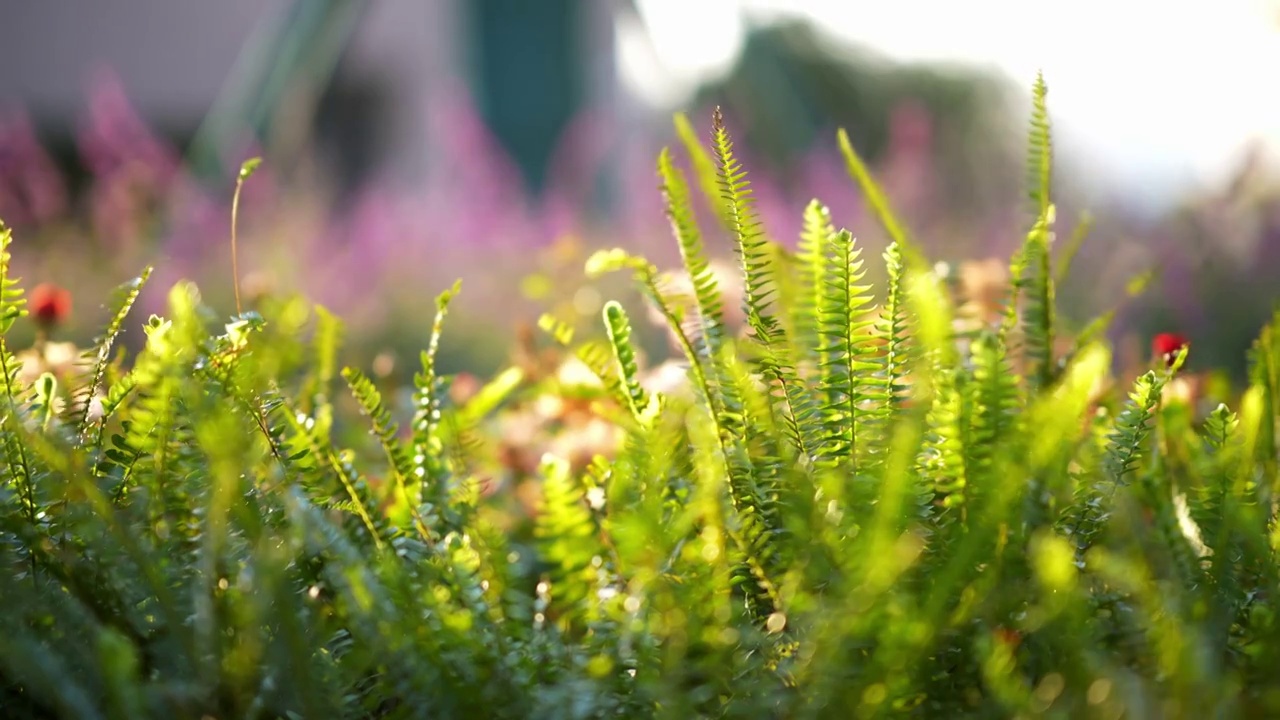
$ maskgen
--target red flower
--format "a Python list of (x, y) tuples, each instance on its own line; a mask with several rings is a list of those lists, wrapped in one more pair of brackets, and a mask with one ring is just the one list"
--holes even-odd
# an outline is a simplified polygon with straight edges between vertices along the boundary
[(55, 325), (63, 321), (70, 314), (71, 306), (71, 293), (65, 289), (50, 283), (42, 283), (33, 289), (30, 298), (30, 305), (31, 313), (35, 321), (42, 326), (47, 327)]
[(1183, 335), (1176, 333), (1160, 333), (1153, 338), (1152, 347), (1154, 354), (1165, 362), (1167, 366), (1171, 366), (1180, 350), (1189, 345), (1189, 341)]
[(997, 626), (994, 631), (994, 635), (997, 641), (1011, 650), (1019, 646), (1022, 640), (1022, 636), (1019, 631), (1002, 626)]

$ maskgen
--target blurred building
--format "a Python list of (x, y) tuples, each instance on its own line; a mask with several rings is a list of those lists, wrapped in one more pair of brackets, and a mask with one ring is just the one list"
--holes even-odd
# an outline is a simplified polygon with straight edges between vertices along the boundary
[(217, 157), (243, 140), (246, 127), (275, 151), (287, 152), (296, 144), (316, 144), (345, 183), (357, 183), (376, 167), (412, 177), (428, 162), (427, 114), (432, 103), (458, 87), (469, 87), (483, 117), (519, 163), (530, 185), (537, 186), (547, 168), (548, 155), (573, 115), (584, 106), (609, 107), (615, 100), (611, 17), (616, 3), (581, 0), (225, 0), (185, 4), (170, 0), (114, 0), (110, 3), (6, 2), (0, 8), (9, 62), (0, 66), (0, 105), (24, 107), (55, 146), (68, 148), (95, 72), (103, 68), (118, 74), (137, 110), (156, 130), (192, 148), (193, 159), (204, 171), (226, 174)]

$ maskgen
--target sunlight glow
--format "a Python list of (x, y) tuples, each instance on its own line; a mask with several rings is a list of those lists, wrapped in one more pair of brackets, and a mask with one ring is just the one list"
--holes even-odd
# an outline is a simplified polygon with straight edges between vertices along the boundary
[(619, 60), (624, 82), (641, 97), (656, 105), (671, 106), (682, 101), (702, 83), (720, 76), (730, 70), (741, 52), (746, 32), (741, 3), (737, 0), (700, 0), (696, 2), (678, 2), (674, 0), (636, 0), (640, 23), (623, 13), (616, 26)]
[[(833, 38), (862, 44), (893, 59), (947, 61), (993, 68), (1024, 88), (1029, 86), (1037, 69), (1043, 69), (1050, 88), (1050, 108), (1061, 139), (1118, 180), (1176, 184), (1217, 182), (1234, 167), (1245, 147), (1256, 139), (1280, 149), (1280, 106), (1267, 90), (1274, 68), (1280, 68), (1280, 3), (1275, 0), (1220, 0), (1214, 3), (1171, 3), (1154, 0), (1079, 0), (1071, 3), (1019, 0), (905, 0), (877, 3), (818, 0), (742, 0), (738, 2), (685, 3), (678, 0), (642, 0), (640, 6), (664, 80), (653, 79), (653, 86), (664, 88), (662, 105), (679, 104), (679, 94), (726, 68), (741, 48), (745, 22), (716, 22), (715, 17), (738, 12), (757, 18), (796, 16), (812, 19)], [(632, 78), (640, 73), (633, 58), (623, 68)]]

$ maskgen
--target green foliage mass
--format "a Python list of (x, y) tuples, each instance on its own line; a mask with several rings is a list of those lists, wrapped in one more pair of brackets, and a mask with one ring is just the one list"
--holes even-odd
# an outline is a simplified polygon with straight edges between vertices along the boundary
[[(454, 402), (435, 363), (453, 287), (441, 296), (407, 403), (339, 360), (342, 326), (330, 313), (287, 298), (220, 323), (190, 283), (171, 288), (166, 316), (145, 321), (146, 347), (127, 365), (109, 351), (150, 271), (122, 287), (83, 384), (62, 389), (52, 374), (26, 383), (4, 335), (26, 312), (19, 284), (8, 273), (10, 232), (0, 233), (0, 715), (6, 718), (435, 718), (1256, 717), (1280, 715), (1280, 532), (1277, 528), (1280, 315), (1257, 341), (1237, 408), (1217, 407), (1202, 422), (1170, 393), (1186, 353), (1154, 366), (1117, 398), (1100, 391), (1111, 377), (1111, 352), (1090, 334), (1064, 356), (1056, 350), (1050, 136), (1043, 80), (1037, 81), (1030, 139), (1032, 217), (1025, 244), (1009, 262), (1013, 286), (1000, 322), (961, 333), (949, 295), (842, 132), (844, 159), (893, 241), (883, 256), (887, 284), (869, 288), (857, 236), (834, 226), (820, 200), (808, 207), (798, 252), (785, 252), (757, 223), (748, 178), (717, 112), (707, 147), (678, 120), (696, 175), (691, 186), (670, 150), (660, 154), (657, 172), (695, 300), (689, 309), (669, 305), (653, 265), (616, 249), (591, 258), (588, 273), (628, 272), (666, 320), (687, 358), (689, 393), (644, 387), (626, 307), (606, 304), (599, 338), (574, 346), (570, 331), (549, 318), (542, 326), (597, 374), (627, 436), (620, 451), (580, 469), (549, 453), (540, 464), (542, 500), (530, 539), (509, 535), (486, 509), (479, 472), (490, 463), (486, 418), (523, 389), (519, 374), (504, 373), (466, 402)], [(694, 212), (690, 186), (706, 194), (740, 261), (746, 334), (734, 336)]]

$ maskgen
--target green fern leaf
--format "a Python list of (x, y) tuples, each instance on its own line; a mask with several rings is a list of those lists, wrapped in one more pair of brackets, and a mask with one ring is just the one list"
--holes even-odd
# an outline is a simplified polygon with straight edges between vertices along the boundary
[(827, 284), (825, 277), (828, 261), (828, 249), (836, 233), (827, 207), (814, 198), (806, 207), (803, 217), (803, 227), (797, 251), (797, 259), (801, 279), (798, 299), (794, 306), (796, 332), (795, 337), (816, 360), (823, 344), (819, 338), (820, 308)]
[(696, 180), (701, 191), (716, 217), (725, 229), (731, 229), (733, 225), (732, 210), (721, 193), (719, 174), (715, 160), (698, 139), (698, 135), (684, 113), (677, 113), (674, 118), (675, 129), (689, 157)]
[(616, 365), (626, 389), (630, 409), (635, 420), (643, 425), (649, 422), (650, 397), (640, 384), (638, 363), (635, 351), (631, 343), (631, 326), (625, 311), (617, 301), (611, 301), (605, 304), (603, 311), (606, 329), (614, 354)]
[(109, 362), (111, 349), (116, 339), (122, 331), (124, 321), (150, 277), (153, 269), (148, 265), (139, 276), (116, 289), (116, 297), (111, 313), (111, 318), (104, 333), (95, 341), (89, 383), (79, 395), (74, 406), (77, 414), (78, 436), (81, 443), (86, 439), (91, 425), (90, 416), (93, 402), (101, 387)]
[(361, 408), (362, 413), (371, 419), (371, 433), (377, 438), (387, 457), (389, 481), (381, 493), (380, 501), (392, 501), (397, 524), (406, 525), (411, 522), (424, 539), (431, 537), (418, 508), (422, 501), (420, 481), (414, 477), (411, 459), (397, 437), (398, 427), (393, 421), (380, 393), (370, 379), (357, 369), (348, 367), (342, 370), (341, 374)]
[(811, 462), (816, 458), (821, 430), (816, 398), (799, 379), (791, 342), (770, 309), (771, 297), (777, 290), (777, 258), (755, 215), (752, 193), (745, 171), (734, 155), (732, 142), (718, 107), (713, 115), (713, 146), (719, 166), (721, 192), (731, 211), (733, 232), (744, 278), (743, 310), (754, 339), (763, 352), (758, 361), (764, 374), (776, 385), (785, 406), (784, 425), (804, 462)]
[(1027, 170), (1028, 174), (1028, 195), (1033, 204), (1033, 213), (1042, 217), (1048, 213), (1051, 202), (1050, 196), (1052, 165), (1052, 152), (1051, 133), (1047, 107), (1047, 86), (1042, 72), (1037, 74), (1033, 89), (1033, 105), (1028, 136)]
[(582, 622), (585, 618), (585, 604), (595, 587), (597, 571), (593, 562), (604, 553), (597, 539), (598, 531), (585, 501), (585, 493), (565, 460), (548, 456), (543, 458), (541, 465), (543, 503), (536, 519), (534, 532), (544, 558), (555, 567), (549, 590), (553, 606), (565, 612), (562, 621), (567, 626)]
[(725, 336), (722, 302), (716, 279), (706, 256), (683, 175), (672, 163), (669, 151), (665, 147), (659, 156), (658, 168), (667, 207), (667, 214), (680, 248), (682, 260), (694, 289), (698, 313), (696, 332), (686, 331), (701, 352), (698, 361), (705, 364), (717, 355)]
[(744, 276), (743, 311), (759, 342), (764, 345), (774, 343), (779, 331), (776, 319), (769, 312), (770, 299), (774, 292), (774, 266), (767, 240), (756, 217), (751, 188), (744, 169), (734, 156), (732, 142), (718, 107), (713, 116), (713, 137), (714, 151), (717, 159), (721, 194), (728, 206), (732, 222), (731, 226)]
[(1117, 484), (1122, 483), (1133, 470), (1136, 463), (1143, 454), (1146, 439), (1151, 429), (1150, 424), (1163, 389), (1164, 381), (1153, 372), (1148, 372), (1137, 379), (1124, 409), (1116, 419), (1108, 450), (1106, 466), (1111, 477)]
[[(11, 230), (0, 220), (0, 380), (4, 385), (3, 389), (5, 406), (0, 421), (0, 428), (23, 422), (24, 406), (30, 389), (22, 387), (18, 376), (20, 365), (16, 357), (10, 352), (4, 337), (16, 321), (27, 314), (25, 307), (26, 301), (17, 279), (10, 277), (10, 258), (9, 247), (12, 241)], [(29, 511), (34, 511), (34, 500), (32, 483), (32, 471), (25, 448), (15, 435), (0, 429), (3, 434), (5, 459), (8, 466), (8, 475), (26, 496), (26, 504)]]
[(312, 371), (307, 377), (301, 397), (304, 409), (313, 416), (317, 431), (327, 437), (332, 427), (334, 411), (329, 395), (331, 385), (337, 374), (337, 354), (342, 342), (343, 323), (323, 306), (315, 306), (316, 323), (310, 349), (313, 360)]
[[(420, 497), (426, 493), (440, 509), (447, 503), (449, 478), (445, 458), (445, 447), (441, 436), (440, 421), (442, 409), (442, 382), (435, 370), (444, 321), (450, 302), (461, 290), (460, 282), (456, 282), (451, 288), (440, 294), (436, 300), (436, 312), (427, 349), (421, 353), (421, 371), (414, 376), (412, 436), (413, 455), (408, 466), (407, 489), (411, 497)], [(423, 492), (423, 484), (428, 485), (427, 492)]]
[(12, 240), (11, 230), (0, 220), (0, 336), (7, 334), (16, 320), (27, 315), (26, 300), (16, 278), (10, 277), (10, 255), (9, 250)]
[(868, 426), (861, 447), (867, 450), (864, 460), (878, 467), (886, 456), (882, 449), (890, 439), (890, 426), (897, 420), (910, 392), (910, 386), (907, 380), (910, 369), (916, 361), (917, 351), (910, 339), (908, 303), (905, 285), (906, 267), (902, 258), (902, 248), (895, 243), (889, 245), (884, 252), (887, 277), (886, 297), (874, 322), (875, 340), (880, 346), (875, 359), (879, 367), (867, 382), (867, 396), (871, 406), (867, 414)]
[[(287, 401), (277, 406), (276, 415), (291, 432), (285, 441), (285, 447), (294, 453), (306, 450), (307, 462), (299, 464), (298, 468), (306, 482), (304, 486), (310, 490), (309, 496), (330, 507), (345, 507), (359, 519), (375, 548), (382, 549), (389, 534), (379, 516), (379, 499), (374, 497), (367, 484), (353, 465), (348, 453), (340, 453), (333, 447), (327, 432), (323, 432), (314, 420), (303, 415)], [(346, 501), (335, 500), (344, 494)]]
[(925, 436), (925, 443), (920, 461), (922, 476), (932, 480), (935, 492), (944, 507), (955, 507), (965, 504), (969, 493), (969, 468), (965, 451), (971, 447), (967, 426), (969, 413), (968, 400), (969, 391), (966, 374), (941, 368), (934, 373), (934, 399), (927, 415), (928, 429)]
[(971, 344), (972, 380), (972, 406), (971, 427), (965, 450), (967, 454), (966, 464), (977, 485), (1001, 481), (993, 475), (996, 465), (996, 458), (1001, 440), (1021, 431), (1019, 420), (1023, 402), (1020, 392), (1019, 380), (1008, 360), (1007, 351), (1000, 342), (997, 333), (983, 332)]
[(1053, 207), (1049, 206), (1028, 235), (1022, 249), (1026, 274), (1023, 278), (1023, 286), (1028, 290), (1026, 311), (1028, 318), (1024, 325), (1027, 356), (1034, 364), (1034, 375), (1037, 387), (1044, 388), (1051, 384), (1056, 377), (1056, 361), (1053, 354), (1056, 328), (1056, 295), (1050, 262), (1052, 238)]
[(561, 346), (568, 347), (572, 342), (575, 334), (575, 330), (571, 325), (548, 313), (543, 313), (538, 320), (538, 328), (551, 335), (554, 340)]
[(818, 288), (818, 329), (821, 342), (820, 383), (826, 394), (821, 424), (830, 430), (825, 439), (824, 456), (828, 463), (854, 459), (862, 427), (866, 421), (863, 415), (863, 406), (874, 388), (871, 376), (880, 366), (870, 358), (873, 352), (872, 318), (864, 317), (872, 301), (869, 285), (859, 284), (865, 275), (859, 249), (848, 230), (842, 230), (824, 242), (821, 250), (823, 263), (819, 277), (824, 285)]

